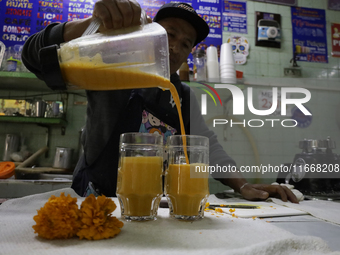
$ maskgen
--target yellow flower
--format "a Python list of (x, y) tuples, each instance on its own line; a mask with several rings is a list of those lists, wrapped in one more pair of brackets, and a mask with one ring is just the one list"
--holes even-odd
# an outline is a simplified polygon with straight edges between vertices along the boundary
[(223, 213), (223, 210), (220, 208), (215, 208), (215, 212), (222, 213)]
[(104, 195), (100, 196), (96, 199), (94, 195), (92, 194), (86, 198), (81, 205), (81, 210), (80, 208), (81, 216), (81, 221), (82, 225), (80, 229), (77, 234), (81, 240), (84, 238), (91, 240), (96, 240), (114, 237), (115, 235), (119, 234), (123, 226), (123, 222), (119, 221), (116, 217), (110, 215), (116, 209), (116, 205), (110, 198), (106, 198)]
[(37, 224), (32, 226), (36, 233), (41, 237), (48, 239), (63, 239), (70, 238), (76, 235), (81, 224), (80, 219), (80, 214), (77, 203), (77, 198), (73, 198), (69, 195), (66, 197), (64, 193), (61, 193), (60, 197), (56, 197), (52, 195), (42, 208), (36, 211), (39, 213), (33, 217), (33, 218), (36, 223)]

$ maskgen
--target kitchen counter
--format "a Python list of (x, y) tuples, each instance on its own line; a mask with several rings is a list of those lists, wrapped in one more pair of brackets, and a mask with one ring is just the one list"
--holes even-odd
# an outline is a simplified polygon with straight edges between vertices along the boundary
[[(32, 228), (35, 223), (33, 219), (37, 209), (43, 206), (52, 194), (59, 196), (61, 191), (68, 193), (73, 197), (77, 196), (71, 188), (15, 199), (11, 199), (0, 205), (0, 253), (9, 254), (22, 254), (29, 250), (33, 253), (46, 254), (159, 254), (253, 254), (339, 254), (331, 251), (340, 251), (338, 239), (340, 235), (340, 225), (327, 222), (308, 215), (284, 217), (258, 218), (236, 218), (229, 214), (210, 211), (205, 212), (205, 218), (199, 221), (189, 222), (175, 220), (169, 217), (169, 209), (159, 207), (157, 220), (146, 222), (130, 222), (124, 221), (124, 227), (119, 235), (111, 239), (95, 241), (80, 240), (76, 238), (64, 240), (45, 240), (37, 237)], [(112, 215), (120, 218), (120, 210), (117, 198), (111, 198), (118, 206)], [(211, 195), (208, 200), (212, 203), (222, 201)], [(78, 197), (78, 205), (85, 199)], [(223, 203), (228, 203), (229, 199), (223, 199)]]
[(15, 179), (9, 178), (11, 179), (0, 180), (0, 199), (6, 199), (17, 198), (40, 193), (71, 187), (72, 181), (68, 179), (50, 180), (21, 180)]

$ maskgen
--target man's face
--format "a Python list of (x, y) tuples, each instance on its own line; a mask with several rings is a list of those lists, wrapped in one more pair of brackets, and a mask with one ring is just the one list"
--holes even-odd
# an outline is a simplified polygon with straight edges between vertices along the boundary
[(196, 39), (196, 31), (192, 25), (186, 21), (180, 18), (168, 17), (157, 22), (167, 30), (169, 44), (170, 72), (171, 74), (175, 73), (180, 67), (183, 62), (187, 62), (187, 58), (193, 47)]

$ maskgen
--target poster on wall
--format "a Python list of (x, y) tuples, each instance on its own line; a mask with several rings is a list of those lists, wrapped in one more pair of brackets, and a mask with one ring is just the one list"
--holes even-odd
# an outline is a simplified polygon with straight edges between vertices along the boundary
[[(258, 93), (258, 110), (268, 110), (272, 108), (273, 106), (273, 90), (267, 90), (263, 89), (265, 90), (260, 90)], [(277, 90), (277, 99), (275, 102), (276, 106), (274, 107), (276, 108), (274, 112), (269, 115), (276, 116), (281, 116), (281, 92)], [(285, 117), (290, 117), (292, 116), (291, 111), (292, 113), (293, 105), (286, 105), (286, 113)], [(290, 98), (290, 94), (286, 94), (286, 98)]]
[(34, 28), (34, 32), (32, 34), (40, 31), (46, 27), (48, 25), (56, 22), (61, 23), (67, 21), (67, 7), (68, 3), (65, 3), (61, 1), (50, 2), (48, 1), (38, 1), (38, 9), (36, 10), (36, 14), (35, 16), (36, 20), (33, 25), (32, 28)]
[(325, 10), (318, 9), (295, 7), (291, 7), (292, 28), (293, 36), (293, 51), (295, 59), (299, 61), (315, 62), (320, 63), (328, 63), (327, 46), (326, 21)]
[(255, 45), (257, 46), (277, 48), (281, 48), (281, 15), (279, 14), (267, 13), (256, 11), (255, 21)]
[(247, 3), (245, 2), (231, 1), (225, 1), (221, 4), (223, 5), (222, 9), (223, 13), (223, 31), (225, 32), (229, 32), (242, 33), (247, 34)]
[(340, 11), (340, 0), (328, 0), (328, 9), (331, 10), (335, 10)]
[(332, 23), (331, 28), (332, 46), (332, 53), (331, 53), (333, 57), (340, 57), (340, 24), (338, 24)]
[[(217, 47), (219, 56), (220, 50), (220, 46), (222, 43), (222, 38), (221, 15), (221, 5), (220, 0), (184, 0), (180, 2), (184, 2), (190, 5), (194, 8), (198, 15), (202, 17), (206, 21), (210, 28), (210, 32), (206, 39), (193, 48), (192, 53), (190, 53), (187, 60), (188, 64), (191, 70), (193, 67), (193, 58), (192, 54), (197, 48), (203, 48), (205, 51), (209, 46), (213, 46)], [(155, 1), (147, 0), (139, 0), (141, 7), (146, 10), (147, 15), (153, 19), (160, 7), (164, 4), (170, 2), (174, 2), (167, 0), (159, 0)]]
[(70, 21), (77, 20), (90, 17), (92, 16), (94, 5), (96, 1), (97, 0), (86, 0), (88, 1), (80, 0), (73, 0), (66, 3), (67, 13), (67, 20)]
[(13, 47), (16, 45), (23, 45), (28, 38), (31, 34), (35, 33), (35, 24), (38, 6), (40, 4), (36, 1), (28, 0), (24, 2), (20, 2), (12, 0), (7, 0), (5, 1), (0, 1), (0, 23), (1, 31), (0, 33), (1, 37), (1, 41), (5, 44), (6, 48)]
[[(33, 34), (40, 31), (50, 24), (56, 22), (60, 23), (68, 21), (72, 21), (85, 18), (92, 16), (94, 5), (97, 0), (43, 0), (39, 1), (31, 0), (0, 0), (0, 34), (1, 42), (5, 45), (6, 49), (10, 48), (16, 50), (18, 56), (20, 56), (20, 51), (25, 41)], [(219, 53), (221, 43), (222, 45), (221, 10), (221, 4), (220, 0), (182, 0), (192, 6), (196, 11), (208, 24), (210, 28), (210, 33), (206, 39), (198, 45), (198, 48), (202, 48), (206, 49), (209, 46), (213, 45), (217, 47)], [(152, 19), (162, 5), (172, 1), (166, 0), (158, 0), (154, 1), (148, 0), (138, 0), (142, 8), (146, 10), (147, 13)], [(188, 62), (192, 67), (192, 54), (189, 55)]]
[[(145, 10), (147, 15), (153, 19), (161, 6), (168, 2), (169, 1), (161, 0), (154, 1), (146, 0), (140, 0), (138, 1), (141, 7), (141, 8)], [(189, 2), (187, 1), (182, 1), (185, 2)]]
[[(205, 50), (210, 46), (216, 46), (218, 53), (218, 57), (220, 53), (220, 47), (222, 43), (222, 39), (221, 10), (221, 4), (220, 0), (196, 0), (191, 3), (193, 7), (196, 11), (207, 23), (210, 29), (210, 32), (206, 39), (200, 43), (194, 48), (193, 47), (192, 54), (197, 48), (201, 48)], [(191, 53), (188, 58), (188, 63), (190, 68), (192, 68), (193, 62)]]
[(296, 6), (298, 5), (297, 1), (299, 0), (252, 0), (254, 1), (261, 2), (270, 3), (283, 5)]

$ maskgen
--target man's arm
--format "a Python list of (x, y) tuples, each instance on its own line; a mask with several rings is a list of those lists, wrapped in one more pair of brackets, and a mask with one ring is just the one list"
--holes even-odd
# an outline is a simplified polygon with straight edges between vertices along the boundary
[(61, 24), (55, 23), (48, 26), (43, 30), (31, 36), (25, 43), (22, 54), (22, 60), (27, 69), (36, 74), (38, 78), (42, 79), (40, 62), (38, 53), (41, 48), (55, 44), (59, 45), (60, 44), (71, 40), (80, 37), (94, 18), (99, 18), (101, 21), (100, 31), (104, 31), (110, 29), (118, 29), (123, 27), (127, 27), (140, 24), (141, 8), (137, 1), (133, 0), (100, 0), (95, 3), (92, 17), (84, 19), (68, 22)]

